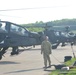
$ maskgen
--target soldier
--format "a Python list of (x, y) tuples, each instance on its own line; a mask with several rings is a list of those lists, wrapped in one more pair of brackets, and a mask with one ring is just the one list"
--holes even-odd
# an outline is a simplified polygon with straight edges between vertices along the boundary
[(43, 54), (44, 62), (44, 66), (45, 64), (44, 70), (48, 69), (47, 68), (47, 60), (49, 64), (48, 68), (49, 67), (51, 67), (50, 53), (51, 54), (52, 53), (51, 49), (52, 51), (52, 46), (50, 42), (48, 40), (48, 36), (45, 36), (44, 40), (41, 45), (41, 54)]

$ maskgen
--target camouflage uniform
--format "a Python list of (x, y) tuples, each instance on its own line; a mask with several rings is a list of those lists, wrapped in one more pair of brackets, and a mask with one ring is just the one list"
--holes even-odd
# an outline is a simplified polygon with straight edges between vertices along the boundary
[(41, 45), (41, 54), (43, 54), (44, 62), (45, 67), (47, 67), (47, 60), (49, 63), (49, 67), (51, 65), (50, 56), (48, 56), (52, 53), (51, 49), (52, 51), (52, 46), (50, 42), (46, 40), (44, 40)]

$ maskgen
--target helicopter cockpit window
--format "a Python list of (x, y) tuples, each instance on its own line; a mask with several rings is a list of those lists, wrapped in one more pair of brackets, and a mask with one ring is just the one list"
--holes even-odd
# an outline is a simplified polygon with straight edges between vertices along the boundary
[(11, 32), (24, 36), (29, 36), (27, 35), (29, 34), (24, 32), (28, 31), (23, 28), (12, 24), (10, 30)]
[(5, 32), (6, 33), (7, 32), (6, 27), (6, 23), (0, 23), (0, 32)]

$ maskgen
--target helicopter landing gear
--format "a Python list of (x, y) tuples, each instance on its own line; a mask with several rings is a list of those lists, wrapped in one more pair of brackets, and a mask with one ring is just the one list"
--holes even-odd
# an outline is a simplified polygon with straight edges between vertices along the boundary
[(12, 55), (18, 55), (19, 53), (18, 47), (13, 47), (11, 54)]
[(5, 55), (7, 48), (8, 50), (8, 47), (4, 47), (3, 49), (2, 47), (2, 51), (0, 48), (1, 52), (0, 50), (0, 61), (2, 58), (3, 55), (4, 57), (4, 53)]
[(0, 54), (0, 59), (1, 61), (2, 57)]
[(1, 50), (0, 52), (0, 61), (2, 58), (2, 54), (3, 54)]

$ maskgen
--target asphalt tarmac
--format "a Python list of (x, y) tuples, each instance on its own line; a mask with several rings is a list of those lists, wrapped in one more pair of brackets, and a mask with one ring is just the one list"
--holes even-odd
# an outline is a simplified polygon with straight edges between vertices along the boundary
[[(47, 75), (53, 71), (54, 69), (55, 71), (55, 67), (53, 65), (50, 69), (49, 67), (45, 72), (43, 68), (44, 67), (43, 56), (41, 54), (40, 46), (36, 46), (36, 48), (34, 48), (26, 50), (18, 55), (10, 56), (11, 49), (10, 48), (4, 56), (2, 60), (0, 60), (0, 75)], [(64, 57), (67, 56), (72, 56), (73, 58), (73, 54), (71, 46), (70, 45), (68, 46), (62, 47), (60, 46), (56, 49), (52, 50), (52, 55), (50, 55), (51, 59), (51, 64), (54, 65), (63, 64), (64, 62)], [(75, 51), (76, 47), (74, 45), (73, 47), (73, 51), (76, 52), (76, 49)]]

